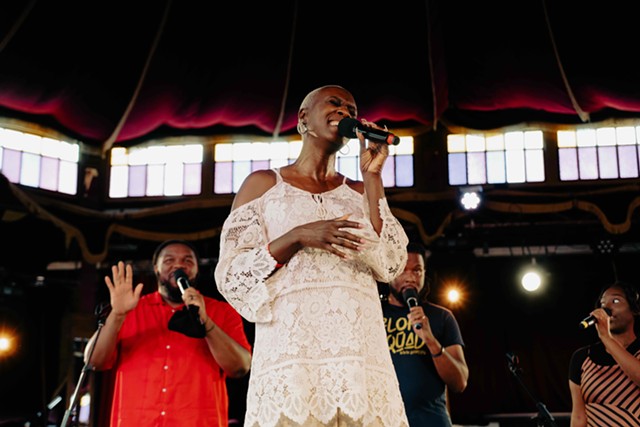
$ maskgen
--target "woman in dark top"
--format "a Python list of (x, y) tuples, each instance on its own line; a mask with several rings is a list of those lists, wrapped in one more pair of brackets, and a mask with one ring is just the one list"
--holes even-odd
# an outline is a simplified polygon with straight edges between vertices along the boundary
[(622, 282), (616, 282), (603, 288), (598, 299), (597, 308), (590, 314), (596, 318), (595, 326), (600, 342), (576, 350), (571, 358), (569, 372), (569, 384), (572, 400), (571, 427), (596, 426), (640, 426), (640, 343), (634, 330), (636, 316), (640, 315), (640, 297), (638, 292), (632, 285)]

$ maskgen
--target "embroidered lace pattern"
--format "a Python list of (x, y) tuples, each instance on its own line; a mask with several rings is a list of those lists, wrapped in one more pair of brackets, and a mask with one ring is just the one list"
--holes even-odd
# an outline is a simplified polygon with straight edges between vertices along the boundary
[[(385, 199), (380, 199), (378, 208), (383, 219), (383, 228), (379, 237), (369, 222), (366, 198), (346, 185), (321, 194), (312, 194), (284, 182), (277, 172), (278, 182), (261, 197), (232, 211), (223, 226), (219, 261), (214, 272), (218, 289), (231, 305), (246, 319), (255, 323), (255, 337), (245, 420), (246, 426), (314, 426), (319, 425), (352, 426), (408, 426), (388, 347), (376, 280), (388, 282), (400, 273), (406, 261), (407, 236), (396, 218), (392, 215)], [(349, 230), (367, 239), (366, 250), (350, 252), (350, 259), (344, 260), (324, 250), (305, 248), (296, 253), (282, 268), (274, 272), (276, 261), (267, 251), (267, 243), (296, 226), (313, 221), (336, 218), (351, 213), (350, 219), (363, 223), (365, 228)]]

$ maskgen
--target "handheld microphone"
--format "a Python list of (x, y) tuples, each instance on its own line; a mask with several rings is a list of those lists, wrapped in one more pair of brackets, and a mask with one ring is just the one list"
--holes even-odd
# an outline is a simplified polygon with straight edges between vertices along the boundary
[[(180, 290), (183, 296), (187, 288), (191, 287), (187, 274), (181, 269), (177, 269), (179, 270), (174, 271), (173, 275)], [(199, 315), (199, 308), (197, 305), (189, 304), (185, 303), (189, 314), (193, 322), (200, 324)]]
[[(405, 302), (409, 308), (415, 307), (419, 305), (418, 298), (418, 294), (416, 289), (410, 287), (402, 290), (402, 295)], [(413, 326), (417, 329), (421, 329), (423, 324), (418, 323)]]
[[(596, 318), (592, 315), (590, 315), (584, 319), (580, 322), (580, 328), (585, 329), (593, 325), (597, 322)], [(607, 308), (602, 309), (610, 316), (612, 315), (611, 309)]]
[(356, 138), (356, 130), (361, 131), (367, 140), (383, 143), (390, 145), (398, 145), (400, 142), (400, 138), (389, 132), (382, 130), (366, 126), (356, 119), (345, 117), (338, 124), (338, 131), (341, 136), (349, 138)]
[(190, 287), (190, 285), (188, 277), (185, 272), (181, 269), (177, 269), (173, 274), (177, 284), (182, 294), (184, 294), (185, 290)]

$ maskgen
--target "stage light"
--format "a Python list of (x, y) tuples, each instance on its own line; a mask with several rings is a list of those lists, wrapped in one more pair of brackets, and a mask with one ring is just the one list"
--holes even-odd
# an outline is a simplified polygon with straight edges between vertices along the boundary
[(450, 289), (447, 293), (447, 299), (452, 303), (456, 303), (459, 301), (461, 296), (459, 291), (456, 289)]
[(521, 282), (523, 287), (527, 291), (532, 292), (538, 290), (541, 284), (541, 277), (538, 272), (530, 271), (523, 275)]
[(14, 355), (17, 351), (17, 342), (18, 337), (15, 332), (5, 330), (0, 332), (0, 359)]
[(521, 284), (524, 290), (528, 292), (534, 292), (539, 290), (544, 283), (543, 282), (544, 271), (538, 266), (535, 257), (531, 257), (531, 264), (525, 268), (522, 274), (521, 279)]
[(482, 186), (470, 186), (468, 187), (459, 187), (460, 197), (459, 201), (464, 210), (474, 210), (478, 208), (482, 201), (481, 192), (482, 194)]
[(594, 248), (595, 252), (601, 255), (605, 255), (612, 254), (617, 252), (617, 246), (612, 240), (608, 239), (602, 239), (595, 243)]
[(463, 305), (466, 297), (465, 285), (456, 279), (446, 279), (442, 284), (439, 294), (442, 301), (446, 301), (445, 304), (454, 307)]

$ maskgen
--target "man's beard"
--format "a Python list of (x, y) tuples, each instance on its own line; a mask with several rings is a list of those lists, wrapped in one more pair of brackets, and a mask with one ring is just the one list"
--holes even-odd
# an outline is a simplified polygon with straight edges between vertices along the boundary
[(170, 301), (176, 303), (181, 303), (183, 302), (182, 298), (182, 294), (179, 288), (172, 286), (169, 280), (164, 280), (159, 277), (158, 276), (159, 286), (161, 289), (161, 294)]
[(407, 306), (408, 307), (406, 303), (402, 294), (403, 293), (401, 293), (395, 289), (393, 287), (389, 286), (390, 293), (395, 297), (397, 301), (401, 302), (403, 306)]

